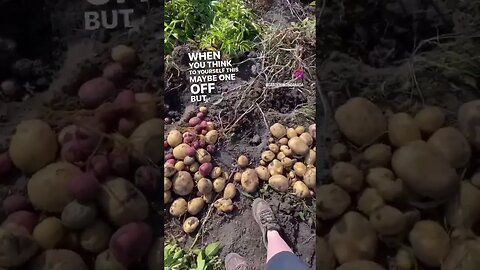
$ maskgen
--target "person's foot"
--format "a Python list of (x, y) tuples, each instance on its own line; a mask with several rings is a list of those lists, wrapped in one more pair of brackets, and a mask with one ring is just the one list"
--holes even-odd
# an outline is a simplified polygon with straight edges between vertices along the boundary
[(248, 265), (246, 259), (236, 253), (230, 253), (226, 256), (225, 261), (225, 269), (228, 270), (246, 270), (248, 269)]
[(262, 233), (262, 237), (265, 247), (267, 247), (267, 231), (279, 231), (280, 227), (278, 224), (273, 211), (267, 202), (260, 198), (254, 200), (252, 206), (252, 210), (254, 218), (260, 227)]

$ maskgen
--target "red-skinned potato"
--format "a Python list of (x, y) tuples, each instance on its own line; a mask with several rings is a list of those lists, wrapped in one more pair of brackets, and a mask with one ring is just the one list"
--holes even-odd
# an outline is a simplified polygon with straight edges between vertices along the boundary
[(95, 261), (95, 270), (126, 270), (128, 269), (115, 259), (115, 258), (111, 253), (111, 251), (107, 249), (98, 255)]
[(28, 210), (30, 209), (30, 205), (27, 198), (25, 196), (18, 194), (12, 194), (4, 199), (3, 204), (3, 209), (6, 214), (9, 214), (17, 211), (24, 210)]
[(38, 219), (37, 215), (31, 212), (22, 210), (23, 211), (18, 211), (10, 214), (10, 215), (6, 216), (8, 217), (3, 221), (2, 226), (12, 227), (10, 226), (19, 227), (25, 229), (28, 233), (32, 233), (35, 227), (38, 223)]
[(119, 133), (126, 137), (127, 137), (134, 131), (137, 126), (137, 124), (135, 120), (130, 118), (124, 117), (122, 118), (120, 118), (117, 129)]
[(156, 193), (157, 192), (158, 184), (159, 186), (160, 173), (159, 169), (155, 169), (154, 167), (148, 166), (141, 166), (136, 170), (135, 175), (135, 184), (143, 193), (148, 195), (150, 196)]
[(90, 160), (88, 167), (88, 171), (91, 171), (97, 178), (98, 179), (103, 179), (109, 175), (111, 171), (111, 167), (107, 156), (105, 155), (94, 155)]
[(76, 175), (71, 178), (68, 184), (68, 189), (70, 193), (74, 198), (80, 202), (88, 202), (93, 201), (96, 197), (99, 191), (100, 187), (100, 183), (92, 172), (88, 172), (82, 173)]
[(34, 256), (37, 252), (39, 248), (36, 242), (33, 237), (26, 233), (23, 229), (13, 228), (14, 227), (8, 228), (2, 227), (0, 230), (0, 267), (8, 268), (17, 267), (24, 264)]
[(140, 160), (148, 159), (157, 164), (163, 157), (163, 153), (157, 150), (163, 146), (163, 135), (164, 131), (163, 120), (158, 118), (153, 118), (139, 125), (131, 135), (129, 139), (134, 148), (133, 156)]
[(27, 269), (30, 270), (53, 270), (58, 269), (81, 270), (88, 270), (87, 266), (80, 255), (70, 250), (64, 249), (51, 249), (45, 251), (34, 259), (29, 265)]
[(98, 253), (106, 249), (109, 245), (109, 241), (112, 234), (112, 230), (108, 224), (100, 220), (97, 220), (92, 224), (85, 228), (80, 234), (80, 244), (82, 248), (86, 250), (94, 253)]
[(109, 155), (109, 160), (112, 171), (114, 175), (122, 177), (126, 177), (129, 175), (130, 171), (130, 157), (128, 153), (121, 151), (117, 151), (113, 150)]
[(0, 155), (0, 177), (8, 174), (13, 168), (13, 163), (8, 152), (6, 152), (1, 154)]
[(127, 112), (133, 109), (136, 103), (135, 97), (135, 93), (133, 91), (129, 90), (123, 90), (118, 93), (113, 103), (118, 107), (124, 112)]
[(128, 265), (142, 257), (147, 253), (149, 248), (152, 241), (153, 235), (152, 228), (148, 224), (141, 222), (136, 222), (127, 224), (121, 227), (113, 234), (109, 244), (109, 248), (111, 251), (113, 256), (121, 263), (125, 265)]
[(67, 205), (62, 212), (61, 217), (62, 223), (65, 227), (73, 229), (82, 229), (86, 227), (94, 222), (97, 216), (97, 210), (96, 205), (91, 203), (89, 204), (82, 204), (76, 201), (73, 201)]
[(101, 105), (106, 100), (114, 95), (116, 88), (114, 84), (106, 78), (99, 77), (90, 80), (86, 82), (79, 88), (78, 95), (80, 101), (84, 106), (86, 108), (90, 109), (94, 109)]
[(40, 222), (35, 228), (33, 232), (33, 236), (37, 243), (44, 249), (52, 249), (56, 247), (60, 243), (64, 236), (65, 230), (61, 222), (58, 218), (54, 217), (47, 217)]
[(24, 120), (18, 124), (10, 141), (9, 151), (9, 155), (14, 165), (23, 172), (30, 174), (34, 173), (51, 162), (56, 158), (58, 147), (56, 136), (54, 132), (48, 124), (38, 119), (34, 119), (32, 120)]
[(69, 163), (63, 162), (57, 162), (48, 165), (37, 172), (32, 176), (27, 185), (28, 196), (34, 208), (50, 212), (60, 213), (69, 202), (73, 200), (73, 197), (69, 191), (69, 181), (75, 176), (80, 174), (81, 170), (77, 167)]

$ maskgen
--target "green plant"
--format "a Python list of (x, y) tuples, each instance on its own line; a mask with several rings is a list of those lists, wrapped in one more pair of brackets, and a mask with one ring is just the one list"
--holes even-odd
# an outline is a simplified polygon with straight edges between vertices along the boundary
[(218, 255), (220, 248), (220, 244), (216, 242), (212, 243), (201, 249), (196, 249), (187, 251), (181, 247), (176, 243), (170, 243), (166, 242), (164, 245), (164, 268), (167, 270), (214, 270), (219, 269), (222, 262)]

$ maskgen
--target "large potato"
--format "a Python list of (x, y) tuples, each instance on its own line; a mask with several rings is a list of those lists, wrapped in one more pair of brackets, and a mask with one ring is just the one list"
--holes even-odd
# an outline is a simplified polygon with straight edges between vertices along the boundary
[(377, 243), (377, 238), (376, 233), (366, 218), (356, 212), (347, 212), (332, 228), (329, 235), (329, 242), (339, 263), (342, 264), (358, 260), (369, 260), (373, 259), (376, 253)]
[(255, 192), (257, 189), (259, 185), (259, 179), (257, 174), (255, 170), (253, 169), (247, 169), (242, 173), (241, 178), (241, 184), (245, 191), (251, 193)]
[(37, 243), (44, 249), (52, 249), (56, 247), (60, 243), (63, 238), (65, 233), (65, 229), (62, 224), (59, 218), (53, 217), (47, 217), (38, 224), (35, 228), (33, 232), (33, 236)]
[(403, 181), (405, 185), (417, 194), (432, 199), (444, 199), (449, 197), (457, 191), (459, 186), (459, 178), (454, 169), (450, 166), (446, 160), (438, 156), (437, 152), (429, 145), (425, 142), (421, 141), (414, 141), (398, 149), (394, 154), (392, 158), (392, 166), (397, 176)]
[(459, 194), (450, 200), (446, 208), (446, 219), (451, 226), (457, 228), (470, 228), (477, 223), (480, 218), (480, 189), (467, 181), (462, 181)]
[(363, 174), (357, 167), (350, 163), (344, 162), (337, 162), (332, 168), (332, 177), (335, 183), (344, 189), (349, 192), (356, 192), (360, 191), (363, 187), (364, 183), (364, 179)]
[(364, 98), (356, 97), (351, 99), (337, 109), (334, 116), (341, 132), (351, 141), (358, 145), (364, 145), (372, 142), (385, 132), (387, 127), (387, 122), (381, 110), (375, 104)]
[(194, 185), (194, 183), (191, 174), (185, 171), (181, 171), (174, 175), (174, 176), (172, 180), (172, 191), (176, 194), (181, 196), (185, 196), (191, 193), (193, 189)]
[(99, 204), (110, 220), (113, 224), (120, 226), (131, 222), (144, 220), (148, 216), (149, 210), (149, 205), (144, 195), (130, 182), (122, 178), (114, 178), (105, 182), (104, 182), (98, 196), (98, 200)]
[(350, 205), (351, 199), (348, 193), (341, 188), (335, 184), (328, 184), (322, 185), (317, 189), (317, 195), (316, 208), (317, 214), (320, 218), (325, 220), (332, 219), (336, 218), (345, 212)]
[(94, 253), (98, 253), (108, 248), (109, 241), (112, 234), (112, 230), (108, 224), (100, 220), (98, 220), (92, 224), (84, 229), (80, 234), (80, 244), (82, 248), (86, 250)]
[(158, 118), (154, 118), (144, 122), (137, 127), (130, 136), (129, 140), (133, 147), (134, 152), (133, 153), (134, 157), (141, 160), (148, 159), (153, 162), (158, 163), (163, 157), (163, 153), (157, 150), (162, 148), (164, 140), (163, 138), (164, 130), (163, 120)]
[(377, 263), (372, 261), (362, 260), (357, 260), (359, 261), (354, 261), (346, 263), (335, 269), (338, 270), (384, 270), (386, 269)]
[(391, 148), (389, 145), (378, 143), (379, 144), (374, 144), (366, 149), (363, 153), (363, 157), (367, 163), (368, 167), (372, 168), (375, 167), (384, 167), (389, 165), (391, 160), (392, 152)]
[(44, 252), (35, 258), (29, 265), (28, 270), (55, 270), (59, 269), (78, 270), (88, 270), (87, 266), (80, 255), (70, 250), (62, 249), (51, 249)]
[(462, 133), (455, 128), (451, 127), (445, 127), (439, 129), (429, 138), (427, 142), (433, 147), (439, 151), (440, 155), (446, 159), (450, 164), (454, 168), (459, 168), (463, 167), (467, 164), (470, 159), (471, 155), (471, 150), (470, 145)]
[(48, 165), (37, 172), (32, 176), (27, 185), (28, 196), (33, 206), (37, 209), (50, 212), (60, 213), (67, 204), (73, 200), (72, 196), (68, 190), (68, 183), (71, 178), (81, 173), (81, 170), (77, 167), (69, 163), (63, 162), (56, 162)]
[(32, 237), (23, 230), (21, 230), (14, 228), (0, 228), (0, 267), (4, 267), (7, 268), (20, 266), (32, 258), (36, 253), (38, 249), (38, 246), (36, 242), (33, 237)]
[(427, 106), (421, 110), (415, 115), (414, 119), (417, 125), (421, 131), (427, 134), (430, 134), (442, 127), (445, 121), (445, 116), (441, 109), (437, 107), (431, 106)]
[(41, 120), (34, 119), (32, 120), (24, 120), (18, 124), (10, 141), (9, 152), (10, 157), (15, 166), (22, 171), (28, 174), (34, 173), (43, 167), (55, 160), (56, 154), (57, 156), (58, 147), (56, 135), (49, 125)]
[(269, 178), (269, 185), (275, 190), (281, 192), (287, 192), (289, 187), (289, 182), (287, 178), (285, 176), (281, 175), (274, 175)]
[(467, 240), (455, 245), (449, 252), (448, 255), (443, 262), (441, 266), (441, 270), (474, 270), (479, 269), (480, 261), (480, 240)]
[(458, 111), (458, 124), (461, 131), (465, 136), (470, 143), (478, 150), (480, 150), (480, 100), (475, 100), (463, 104)]
[(303, 156), (307, 155), (310, 149), (306, 142), (305, 141), (298, 137), (294, 137), (288, 141), (288, 146), (292, 151), (295, 156)]
[(393, 115), (389, 118), (388, 125), (388, 129), (389, 137), (390, 141), (394, 146), (399, 147), (413, 141), (420, 140), (421, 138), (421, 133), (416, 123), (411, 116), (406, 113), (397, 113)]
[(409, 234), (409, 240), (412, 246), (415, 255), (421, 262), (430, 267), (439, 267), (446, 256), (450, 248), (450, 240), (447, 233), (439, 223), (429, 220), (422, 220), (417, 222)]

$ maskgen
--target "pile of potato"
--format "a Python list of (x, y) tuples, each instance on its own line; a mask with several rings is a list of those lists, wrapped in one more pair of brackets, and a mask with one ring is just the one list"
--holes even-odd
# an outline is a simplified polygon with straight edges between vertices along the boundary
[(249, 160), (247, 156), (242, 155), (238, 158), (237, 163), (238, 167), (243, 171), (235, 173), (234, 178), (236, 182), (240, 183), (244, 191), (251, 193), (256, 192), (262, 184), (262, 181), (268, 183), (275, 191), (286, 193), (292, 188), (294, 193), (301, 198), (307, 198), (313, 196), (316, 185), (316, 125), (312, 123), (306, 131), (304, 126), (297, 126), (296, 128), (286, 127), (279, 123), (275, 123), (270, 128), (270, 135), (268, 149), (261, 153), (261, 159), (258, 166), (253, 169), (249, 167)]
[[(225, 213), (233, 211), (233, 204), (232, 200), (235, 196), (237, 191), (233, 183), (228, 183), (229, 179), (229, 174), (219, 166), (215, 166), (212, 156), (216, 149), (215, 146), (219, 138), (219, 134), (215, 127), (215, 123), (208, 118), (208, 109), (205, 107), (200, 107), (198, 112), (190, 117), (183, 133), (176, 129), (169, 131), (164, 142), (165, 153), (164, 176), (164, 204), (166, 205), (170, 203), (169, 212), (173, 217), (180, 217), (186, 215), (191, 215), (183, 222), (183, 230), (187, 233), (192, 233), (199, 227), (199, 219), (195, 216), (201, 213), (206, 204), (213, 203), (218, 210)], [(219, 199), (214, 201), (216, 195), (223, 192), (223, 196)]]
[(331, 170), (332, 181), (319, 187), (317, 193), (317, 216), (319, 223), (334, 224), (326, 235), (317, 235), (317, 255), (318, 269), (359, 270), (374, 270), (389, 269), (406, 270), (427, 269), (460, 270), (480, 269), (480, 243), (473, 229), (480, 217), (480, 175), (472, 157), (480, 148), (480, 100), (465, 103), (459, 108), (455, 125), (445, 126), (446, 116), (439, 107), (426, 106), (414, 115), (404, 112), (386, 114), (368, 99), (356, 97), (351, 99), (335, 111), (335, 119), (339, 129), (349, 144), (336, 143), (331, 150), (331, 157), (335, 162)]
[(146, 93), (135, 93), (129, 90), (119, 90), (115, 84), (134, 63), (135, 53), (131, 48), (122, 45), (111, 50), (114, 61), (106, 67), (102, 76), (86, 82), (79, 90), (79, 96), (82, 103), (90, 112), (89, 117), (82, 116), (56, 133), (49, 124), (39, 119), (25, 120), (18, 124), (11, 138), (8, 151), (0, 155), (0, 179), (15, 169), (30, 177), (27, 186), (26, 196), (19, 193), (9, 195), (3, 202), (3, 210), (8, 215), (0, 227), (0, 268), (31, 269), (58, 269), (85, 270), (92, 261), (89, 254), (96, 256), (93, 268), (97, 270), (125, 270), (148, 257), (148, 269), (160, 269), (160, 244), (152, 247), (154, 234), (150, 224), (145, 221), (149, 215), (149, 201), (158, 196), (157, 191), (160, 175), (157, 166), (162, 157), (158, 153), (162, 143), (163, 121), (157, 117), (156, 102), (153, 95)]

